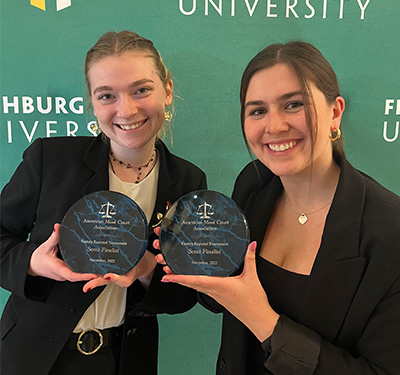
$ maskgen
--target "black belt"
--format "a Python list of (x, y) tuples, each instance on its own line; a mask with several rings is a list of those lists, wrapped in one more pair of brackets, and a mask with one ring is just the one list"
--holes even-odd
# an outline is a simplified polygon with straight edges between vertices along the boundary
[(66, 345), (68, 350), (77, 350), (81, 353), (85, 355), (91, 355), (97, 352), (101, 348), (112, 346), (117, 344), (121, 342), (122, 332), (122, 326), (101, 330), (93, 328), (91, 329), (87, 329), (79, 333), (72, 333)]

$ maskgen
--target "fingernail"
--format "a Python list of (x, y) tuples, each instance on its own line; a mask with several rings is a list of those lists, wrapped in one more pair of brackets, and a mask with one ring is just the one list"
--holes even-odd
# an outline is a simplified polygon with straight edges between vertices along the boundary
[(250, 245), (250, 251), (254, 252), (255, 251), (257, 246), (257, 242), (255, 241), (253, 241)]
[(91, 291), (92, 289), (93, 288), (88, 288), (85, 293), (87, 293)]
[(109, 276), (105, 276), (104, 279), (108, 281), (112, 280), (111, 279), (111, 277)]
[(165, 283), (171, 283), (169, 282), (173, 283), (175, 282), (174, 280), (167, 277), (164, 277), (160, 280)]

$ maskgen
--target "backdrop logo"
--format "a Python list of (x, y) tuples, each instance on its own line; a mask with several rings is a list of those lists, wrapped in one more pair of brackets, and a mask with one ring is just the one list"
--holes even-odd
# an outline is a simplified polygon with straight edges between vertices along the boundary
[(352, 8), (359, 8), (361, 21), (365, 19), (366, 9), (372, 0), (286, 0), (286, 2), (278, 0), (220, 0), (198, 0), (201, 7), (204, 3), (204, 9), (197, 9), (197, 0), (179, 0), (179, 9), (182, 14), (186, 16), (190, 16), (197, 12), (208, 16), (211, 12), (219, 14), (221, 16), (229, 14), (232, 18), (236, 16), (236, 4), (244, 1), (246, 5), (248, 14), (251, 18), (257, 7), (263, 11), (266, 18), (276, 18), (278, 17), (311, 19), (317, 17), (324, 19), (331, 17), (336, 17), (343, 20), (348, 11)]
[(79, 96), (67, 98), (60, 96), (53, 97), (29, 96), (2, 96), (2, 101), (1, 132), (6, 131), (8, 143), (13, 143), (14, 137), (25, 137), (29, 144), (35, 137), (70, 136), (77, 136), (77, 132), (81, 129), (96, 137), (96, 121), (91, 120), (87, 121), (87, 115), (84, 109), (84, 98)]
[(385, 101), (385, 109), (384, 114), (386, 118), (386, 121), (384, 121), (383, 137), (386, 142), (392, 142), (396, 141), (399, 137), (400, 123), (399, 119), (400, 113), (400, 99), (388, 98)]
[[(71, 0), (56, 0), (56, 5), (57, 11), (58, 11), (62, 10), (71, 6)], [(45, 11), (46, 9), (46, 0), (30, 0), (30, 3), (31, 5), (36, 7)]]

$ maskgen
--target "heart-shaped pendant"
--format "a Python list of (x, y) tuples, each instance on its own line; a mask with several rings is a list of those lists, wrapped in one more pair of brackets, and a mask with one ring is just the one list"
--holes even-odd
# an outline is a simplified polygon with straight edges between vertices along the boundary
[(306, 214), (304, 213), (303, 213), (299, 216), (298, 220), (301, 225), (303, 225), (307, 222), (308, 218)]

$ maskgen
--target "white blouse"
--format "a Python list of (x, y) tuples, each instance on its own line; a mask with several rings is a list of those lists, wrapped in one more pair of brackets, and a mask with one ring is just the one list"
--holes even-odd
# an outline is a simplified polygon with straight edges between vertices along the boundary
[[(127, 288), (118, 286), (110, 282), (99, 296), (89, 307), (76, 326), (73, 332), (78, 333), (89, 328), (105, 329), (123, 324), (126, 305), (126, 298)], [(114, 174), (112, 170), (109, 171), (109, 189), (126, 195), (135, 201), (143, 211), (149, 223), (153, 213), (156, 201), (159, 172), (159, 161), (158, 159), (151, 172), (143, 180), (138, 183), (131, 183), (122, 181)]]

